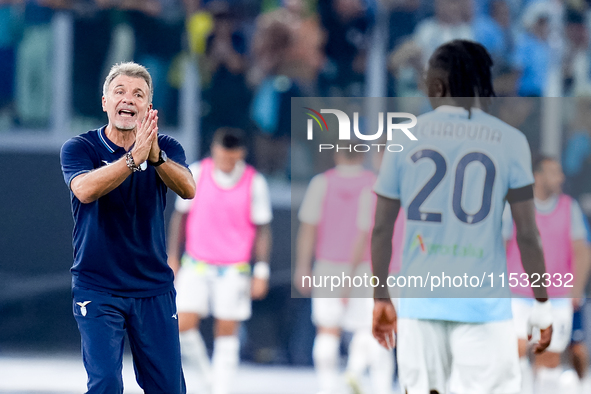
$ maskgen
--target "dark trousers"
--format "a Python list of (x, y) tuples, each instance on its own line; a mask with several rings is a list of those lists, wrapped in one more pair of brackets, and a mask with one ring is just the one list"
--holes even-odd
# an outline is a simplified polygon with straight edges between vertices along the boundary
[(176, 315), (175, 291), (158, 296), (143, 298), (130, 298), (115, 296), (111, 294), (75, 286), (73, 290), (73, 311), (81, 336), (83, 361), (88, 375), (88, 394), (112, 394), (123, 393), (122, 366), (125, 333), (127, 332), (133, 357), (134, 366), (137, 382), (146, 394), (186, 394), (186, 388), (181, 363), (178, 323)]

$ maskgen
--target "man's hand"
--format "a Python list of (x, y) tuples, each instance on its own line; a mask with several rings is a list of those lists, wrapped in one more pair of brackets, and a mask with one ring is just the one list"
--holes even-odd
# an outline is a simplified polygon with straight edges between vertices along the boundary
[[(153, 143), (157, 134), (158, 129), (157, 124), (157, 111), (149, 110), (145, 118), (141, 122), (136, 120), (136, 134), (134, 146), (132, 150), (132, 154), (135, 164), (139, 166), (147, 160), (153, 148)], [(159, 147), (158, 152), (159, 154)]]
[(259, 300), (264, 299), (268, 292), (268, 279), (253, 277), (251, 281), (251, 296), (253, 300)]
[(396, 331), (397, 316), (395, 308), (390, 299), (374, 299), (375, 304), (374, 305), (373, 316), (372, 331), (373, 335), (382, 346), (389, 350), (393, 349), (394, 345), (394, 334)]
[(534, 306), (527, 323), (527, 328), (528, 340), (532, 340), (532, 331), (535, 327), (540, 329), (540, 338), (533, 348), (535, 354), (539, 354), (546, 350), (546, 348), (550, 345), (552, 334), (552, 310), (551, 308), (550, 301), (541, 302), (536, 300), (534, 302)]
[(157, 137), (158, 133), (158, 129), (157, 125), (158, 119), (158, 115), (157, 117), (158, 111), (153, 109), (154, 117), (155, 115), (154, 120), (156, 124), (156, 134), (154, 137), (149, 154), (148, 159), (150, 162), (154, 163), (159, 161), (160, 150)]
[[(540, 330), (540, 340), (534, 345), (533, 349), (535, 354), (539, 354), (544, 352), (548, 347), (550, 345), (553, 329), (551, 324), (548, 328)], [(528, 335), (528, 339), (531, 339), (531, 335)]]

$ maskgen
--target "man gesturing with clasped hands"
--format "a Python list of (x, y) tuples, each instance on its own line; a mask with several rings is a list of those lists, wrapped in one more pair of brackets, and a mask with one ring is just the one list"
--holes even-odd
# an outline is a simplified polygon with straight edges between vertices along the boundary
[(144, 67), (135, 63), (123, 63), (113, 66), (104, 84), (102, 106), (108, 117), (107, 125), (72, 138), (62, 146), (61, 161), (64, 180), (70, 189), (74, 228), (73, 234), (74, 262), (72, 269), (73, 312), (81, 335), (83, 360), (88, 376), (88, 393), (123, 393), (123, 385), (121, 373), (125, 333), (129, 339), (138, 383), (146, 393), (184, 394), (186, 390), (181, 364), (173, 273), (167, 264), (164, 215), (168, 187), (183, 198), (194, 198), (195, 183), (186, 163), (184, 150), (178, 142), (169, 136), (158, 134), (158, 114), (152, 107), (153, 86), (150, 74)]

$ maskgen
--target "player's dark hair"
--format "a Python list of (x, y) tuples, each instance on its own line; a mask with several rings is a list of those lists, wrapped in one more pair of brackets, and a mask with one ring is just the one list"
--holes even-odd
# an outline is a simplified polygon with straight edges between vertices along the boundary
[(491, 68), (493, 64), (492, 58), (482, 44), (466, 40), (454, 40), (438, 47), (429, 60), (429, 67), (447, 72), (447, 87), (450, 91), (450, 95), (456, 99), (457, 103), (468, 110), (471, 116), (471, 109), (475, 104), (475, 97), (479, 98), (481, 105), (486, 111), (492, 102), (491, 98), (495, 96), (492, 80)]
[(553, 157), (548, 155), (540, 154), (536, 154), (533, 156), (532, 163), (532, 169), (534, 173), (542, 172), (543, 168), (542, 167), (544, 162), (551, 161), (558, 161)]
[(246, 138), (245, 134), (243, 130), (236, 128), (226, 127), (222, 127), (217, 129), (213, 136), (213, 143), (221, 146), (227, 149), (233, 149), (246, 148)]

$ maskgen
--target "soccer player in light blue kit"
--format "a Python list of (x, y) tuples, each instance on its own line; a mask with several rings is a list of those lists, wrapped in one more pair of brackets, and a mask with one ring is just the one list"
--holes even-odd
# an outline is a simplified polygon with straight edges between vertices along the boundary
[[(501, 220), (505, 201), (509, 201), (514, 212), (518, 242), (525, 270), (529, 275), (545, 273), (543, 253), (535, 220), (530, 152), (525, 135), (484, 111), (494, 95), (490, 71), (493, 60), (480, 44), (463, 40), (454, 40), (438, 48), (430, 59), (426, 79), (429, 99), (434, 110), (419, 117), (417, 126), (412, 129), (418, 141), (404, 141), (404, 151), (397, 153), (386, 152), (374, 190), (378, 196), (372, 240), (372, 260), (374, 273), (383, 285), (387, 281), (394, 222), (402, 205), (407, 217), (401, 276), (434, 274), (459, 275), (463, 273), (495, 273), (496, 287), (500, 286), (498, 272), (505, 273), (506, 260), (501, 231)], [(390, 347), (393, 341), (393, 332), (397, 329), (398, 362), (401, 387), (407, 394), (428, 394), (452, 392), (457, 394), (494, 393), (517, 393), (520, 389), (520, 372), (518, 354), (509, 298), (496, 297), (496, 288), (489, 282), (482, 291), (483, 298), (407, 298), (412, 289), (402, 287), (398, 312), (392, 304), (386, 287), (378, 286), (375, 290), (373, 333), (383, 346)], [(546, 288), (533, 288), (537, 302), (529, 323), (541, 329), (541, 338), (535, 346), (535, 352), (541, 352), (549, 345), (552, 328)]]

